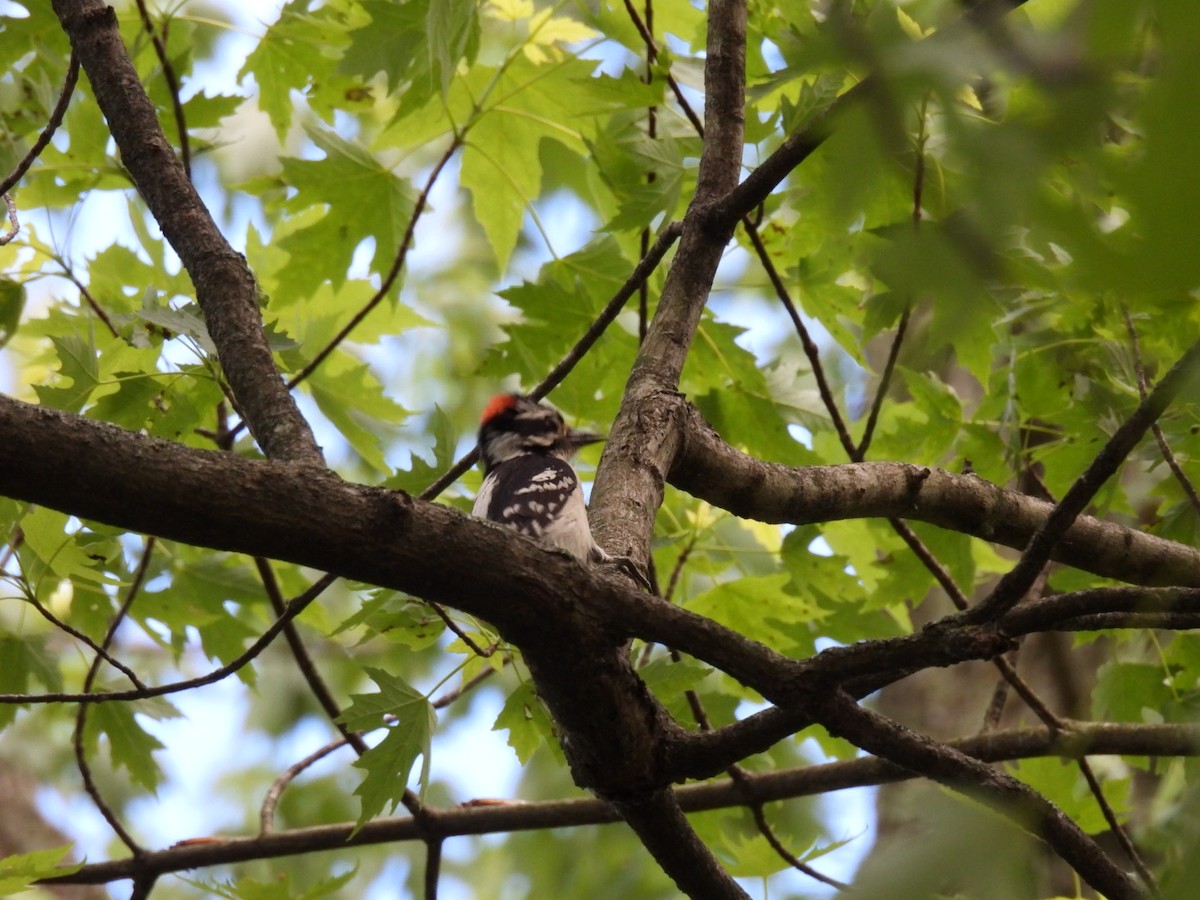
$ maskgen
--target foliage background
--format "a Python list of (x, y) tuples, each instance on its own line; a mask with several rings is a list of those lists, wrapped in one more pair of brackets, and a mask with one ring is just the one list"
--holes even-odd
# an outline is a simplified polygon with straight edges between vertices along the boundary
[[(1036, 0), (985, 29), (956, 24), (961, 4), (876, 2), (749, 5), (744, 167), (748, 174), (802, 128), (824, 141), (753, 213), (728, 248), (678, 387), (725, 440), (750, 455), (792, 466), (887, 460), (962, 471), (1045, 498), (1061, 498), (1162, 372), (1192, 345), (1196, 329), (1195, 158), (1198, 12), (1188, 3)], [(202, 2), (118, 11), (123, 36), (167, 134), (208, 206), (254, 272), (273, 355), (340, 476), (420, 493), (470, 445), (477, 411), (497, 387), (532, 388), (572, 349), (667, 223), (685, 215), (703, 146), (687, 109), (701, 110), (706, 12), (679, 0), (653, 3), (654, 54), (620, 3), (292, 1), (264, 27)], [(259, 455), (235, 414), (190, 282), (137, 193), (82, 77), (58, 133), (14, 192), (25, 227), (1, 252), (0, 325), (13, 396), (195, 447)], [(315, 573), (171, 541), (151, 541), (47, 508), (4, 499), (6, 595), (0, 607), (0, 692), (126, 688), (112, 667), (88, 677), (94, 654), (54, 619), (99, 642), (128, 596), (111, 651), (151, 683), (174, 681), (235, 660)], [(523, 664), (504, 646), (484, 660), (412, 596), (340, 580), (298, 619), (304, 644), (354, 729), (378, 729), (381, 708), (401, 712), (379, 751), (351, 766), (345, 749), (283, 793), (275, 828), (367, 819), (401, 800), (394, 772), (433, 764), (425, 799), (441, 807), (468, 800), (439, 767), (438, 742), (505, 698), (497, 726), (523, 767), (517, 795), (532, 801), (577, 794)], [(686, 492), (667, 488), (652, 548), (660, 585), (673, 601), (797, 659), (832, 645), (903, 635), (949, 609), (938, 576), (884, 518), (839, 517), (783, 528), (736, 517)], [(5, 764), (75, 805), (83, 764), (117, 820), (146, 821), (170, 754), (149, 724), (179, 715), (167, 698), (126, 704), (0, 706)], [(444, 879), (478, 895), (671, 896), (675, 889), (625, 828), (599, 827), (475, 839), (443, 861)], [(1194, 636), (1138, 629), (1084, 634), (1053, 652), (1084, 686), (1059, 715), (1131, 723), (1191, 723), (1200, 663)], [(282, 645), (237, 670), (245, 713), (216, 795), (237, 812), (223, 827), (250, 834), (277, 769), (338, 735)], [(1185, 544), (1195, 544), (1198, 420), (1189, 394), (1161, 420), (1161, 445), (1147, 440), (1093, 500), (1091, 514)], [(69, 63), (66, 37), (48, 5), (8, 3), (0, 52), (0, 172), (12, 172), (50, 116)], [(296, 895), (354, 866), (349, 897), (382, 876), (419, 891), (424, 851), (395, 844), (343, 854), (312, 854), (163, 882), (164, 895), (208, 895), (233, 878), (232, 896)], [(1106, 796), (1169, 881), (1192, 847), (1187, 761), (1124, 757), (1102, 771)], [(663, 265), (550, 397), (578, 426), (612, 423), (666, 272)], [(760, 695), (713, 669), (635, 644), (645, 679), (678, 720), (692, 722), (687, 689), (717, 725), (758, 707)], [(743, 807), (698, 814), (692, 823), (725, 866), (776, 896), (805, 893)], [(986, 593), (1015, 555), (964, 533), (916, 523), (912, 531), (965, 596)], [(796, 799), (769, 807), (773, 826), (793, 854), (814, 859), (849, 836), (829, 805)], [(1105, 826), (1076, 769), (1053, 760), (1024, 760), (1012, 769), (1095, 833)], [(907, 711), (909, 724), (949, 737), (976, 728), (986, 708), (943, 696)], [(951, 805), (929, 818), (974, 848), (996, 844), (995, 826)], [(813, 763), (817, 748), (794, 737), (744, 762), (754, 773)], [(1110, 584), (1077, 568), (1055, 567), (1039, 583), (1046, 594)], [(235, 81), (219, 79), (231, 32), (253, 40)], [(432, 718), (424, 704), (491, 669), (498, 673)], [(456, 627), (481, 648), (499, 640), (486, 622), (455, 613)], [(821, 758), (853, 759), (857, 750), (814, 726)], [(468, 472), (440, 500), (467, 510), (480, 476)], [(1037, 722), (1012, 700), (1005, 723)], [(1056, 884), (1032, 865), (1028, 884)]]

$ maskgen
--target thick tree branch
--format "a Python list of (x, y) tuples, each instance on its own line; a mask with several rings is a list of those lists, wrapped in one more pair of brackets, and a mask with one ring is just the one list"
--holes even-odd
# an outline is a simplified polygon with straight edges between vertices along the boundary
[[(330, 473), (319, 477), (283, 464), (194, 449), (0, 396), (0, 493), (128, 529), (194, 544), (289, 561), (443, 602), (488, 620), (528, 643), (561, 647), (561, 635), (576, 630), (614, 643), (633, 636), (668, 644), (719, 667), (775, 700), (787, 701), (790, 677), (842, 681), (895, 669), (950, 664), (999, 652), (1008, 640), (1004, 619), (997, 629), (969, 628), (953, 616), (912, 636), (827, 650), (811, 660), (792, 661), (714, 622), (629, 589), (621, 578), (604, 576), (513, 532), (395, 492), (349, 484)], [(855, 515), (880, 514), (861, 485), (837, 491), (856, 499)], [(830, 493), (805, 521), (840, 515)], [(839, 470), (858, 471), (861, 466), (819, 468), (817, 483), (839, 478)], [(1120, 595), (1137, 611), (1149, 602), (1140, 594)], [(889, 464), (866, 467), (882, 482)], [(1085, 609), (1070, 606), (1063, 616), (1081, 614)], [(967, 476), (966, 486), (987, 484)], [(989, 497), (1006, 493), (988, 485)]]
[(682, 893), (692, 898), (748, 900), (749, 896), (743, 891), (691, 828), (671, 789), (666, 788), (612, 803)]
[(119, 34), (115, 12), (101, 0), (54, 0), (53, 7), (90, 82), (95, 96), (133, 181), (192, 279), (206, 325), (239, 408), (264, 453), (274, 459), (323, 464), (322, 455), (312, 433), (282, 381), (263, 332), (255, 280), (245, 262), (223, 237), (162, 132), (154, 107), (145, 92)]
[[(661, 392), (675, 389), (730, 230), (707, 225), (705, 211), (712, 200), (736, 186), (743, 144), (746, 9), (744, 0), (714, 0), (709, 9), (705, 71), (705, 136), (696, 191), (683, 222), (680, 247), (666, 280), (658, 311), (642, 343), (600, 465), (592, 497), (592, 523), (601, 545), (646, 567), (655, 514), (662, 501), (664, 477), (676, 452), (676, 423), (654, 419)], [(681, 732), (634, 673), (625, 648), (592, 638), (590, 647), (580, 640), (523, 642), (514, 636), (534, 672), (541, 694), (568, 738), (562, 742), (576, 781), (615, 801), (654, 858), (684, 892), (696, 897), (742, 897), (743, 892), (694, 833), (678, 808), (662, 768), (663, 745)]]
[[(680, 455), (669, 477), (672, 485), (741, 517), (772, 523), (806, 524), (847, 518), (876, 517), (915, 519), (1018, 549), (1025, 547), (1050, 514), (1055, 505), (999, 487), (975, 476), (954, 475), (946, 471), (898, 463), (870, 463), (796, 468), (760, 461), (731, 447), (690, 407), (674, 416), (683, 429)], [(1103, 576), (1143, 585), (1200, 587), (1200, 551), (1099, 519), (1079, 516), (1051, 552), (1051, 559)]]
[(737, 221), (714, 225), (707, 211), (713, 202), (733, 189), (737, 182), (743, 150), (746, 6), (739, 0), (720, 0), (710, 5), (705, 70), (705, 134), (696, 190), (684, 219), (679, 249), (666, 279), (658, 308), (641, 345), (627, 384), (619, 413), (611, 429), (594, 483), (590, 516), (597, 541), (610, 552), (646, 566), (655, 515), (662, 501), (665, 478), (677, 451), (677, 427), (662, 399), (675, 389), (725, 246)]
[(0, 490), (0, 494), (45, 505), (131, 530), (198, 545), (289, 561), (437, 600), (459, 600), (458, 607), (505, 627), (552, 628), (545, 615), (564, 604), (536, 580), (512, 578), (514, 569), (487, 564), (511, 556), (529, 572), (541, 570), (574, 587), (589, 582), (584, 566), (531, 540), (515, 540), (512, 531), (467, 517), (452, 509), (416, 501), (402, 493), (348, 484), (333, 474), (271, 461), (257, 461), (218, 451), (202, 451), (69, 414), (0, 396)]
[(1122, 620), (1129, 624), (1120, 627), (1144, 627), (1140, 624), (1152, 616), (1188, 616), (1194, 621), (1200, 617), (1200, 590), (1193, 588), (1154, 588), (1117, 587), (1091, 589), (1045, 597), (1036, 601), (1019, 604), (1007, 613), (999, 625), (1006, 634), (1016, 635), (1052, 630), (1076, 630), (1080, 619), (1107, 616), (1110, 621)]

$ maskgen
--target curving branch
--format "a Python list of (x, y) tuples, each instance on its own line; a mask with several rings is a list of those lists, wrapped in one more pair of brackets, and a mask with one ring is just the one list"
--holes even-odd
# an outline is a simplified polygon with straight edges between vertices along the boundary
[(223, 237), (171, 148), (120, 37), (115, 11), (101, 0), (54, 0), (53, 7), (83, 68), (133, 181), (194, 283), (196, 297), (238, 406), (265, 456), (322, 466), (323, 457), (309, 426), (300, 413), (277, 370), (263, 330), (255, 279), (243, 259)]
[(215, 683), (242, 669), (263, 652), (286, 626), (323, 592), (335, 579), (330, 576), (325, 576), (288, 603), (286, 608), (270, 626), (241, 654), (229, 663), (202, 676), (157, 686), (146, 686), (138, 682), (137, 688), (121, 691), (92, 692), (87, 690), (81, 693), (65, 692), (51, 692), (35, 695), (0, 694), (0, 703), (60, 703), (71, 702), (83, 704), (118, 701), (132, 701), (182, 692)]
[(10, 174), (0, 181), (0, 195), (5, 195), (18, 183), (52, 139), (54, 134), (63, 120), (77, 81), (79, 67), (78, 56), (72, 52), (62, 87), (55, 105), (45, 126), (32, 146)]
[[(90, 705), (81, 702), (76, 713), (73, 744), (76, 765), (86, 792), (99, 812), (119, 838), (136, 858), (145, 853), (143, 848), (121, 821), (115, 810), (102, 794), (95, 780), (86, 750), (86, 728)], [(156, 544), (154, 537), (145, 541), (142, 556), (125, 596), (118, 610), (109, 623), (100, 645), (106, 651), (110, 647), (118, 629), (127, 616), (131, 606), (143, 586)], [(91, 660), (83, 685), (84, 694), (90, 692), (98, 674), (103, 657), (99, 653)]]

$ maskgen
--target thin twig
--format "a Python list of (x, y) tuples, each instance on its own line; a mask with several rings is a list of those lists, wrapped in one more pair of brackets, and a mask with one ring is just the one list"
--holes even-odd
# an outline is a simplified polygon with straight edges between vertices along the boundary
[(137, 5), (144, 28), (151, 41), (161, 66), (171, 100), (180, 146), (180, 161), (189, 180), (191, 179), (191, 161), (190, 140), (180, 94), (180, 84), (169, 58), (165, 44), (165, 38), (168, 26), (165, 22), (161, 37), (155, 28), (144, 0), (136, 0)]
[[(1191, 480), (1183, 470), (1168, 443), (1161, 427), (1155, 422), (1151, 429), (1164, 460), (1188, 497), (1194, 509), (1200, 514), (1200, 495)], [(1122, 304), (1122, 312), (1130, 339), (1131, 350), (1138, 384), (1139, 396), (1144, 400), (1148, 392), (1148, 382), (1141, 354), (1139, 341), (1135, 325), (1127, 308)]]
[[(670, 601), (687, 561), (692, 553), (698, 540), (698, 533), (693, 531), (684, 547), (675, 561), (665, 590), (660, 596), (665, 600)], [(654, 642), (647, 642), (643, 647), (636, 667), (641, 668), (648, 664), (654, 646)]]
[[(649, 25), (644, 22), (633, 5), (631, 0), (624, 0), (624, 5), (629, 16), (639, 33), (647, 50), (648, 58), (650, 62), (656, 61), (658, 54), (658, 48)], [(680, 107), (699, 136), (703, 139), (704, 131), (702, 122), (698, 114), (694, 111), (684, 95), (682, 89), (674, 77), (667, 73), (666, 77), (668, 85), (674, 94)]]
[(896, 331), (889, 349), (889, 353), (868, 416), (863, 434), (857, 446), (858, 455), (864, 460), (869, 448), (877, 422), (891, 382), (901, 346), (905, 337), (911, 314), (911, 304), (906, 304), (896, 328)]
[(39, 601), (34, 593), (30, 592), (25, 599), (51, 624), (85, 644), (96, 653), (98, 657), (122, 673), (138, 688), (145, 690), (146, 686), (132, 669), (110, 654), (106, 648), (86, 634), (61, 620)]
[(630, 275), (602, 310), (577, 343), (529, 393), (535, 399), (542, 399), (561, 383), (615, 319), (635, 290), (646, 280), (681, 234), (683, 227), (682, 222), (676, 221), (664, 226), (651, 248), (636, 265)]
[[(757, 828), (772, 848), (788, 865), (814, 879), (840, 890), (846, 890), (849, 886), (816, 870), (791, 853), (777, 836), (773, 827), (767, 819), (763, 802), (754, 798), (751, 782), (752, 776), (744, 767), (735, 763), (727, 768), (726, 772), (743, 793)], [(698, 694), (693, 690), (686, 690), (685, 698), (700, 730), (712, 731), (711, 721)], [(683, 656), (672, 648), (669, 654), (673, 662), (679, 663)]]
[[(615, 319), (629, 299), (655, 268), (682, 231), (682, 223), (677, 221), (664, 227), (651, 249), (638, 263), (629, 277), (613, 296), (576, 344), (529, 394), (535, 399), (542, 399), (555, 387), (562, 382)], [(478, 458), (478, 448), (473, 448), (455, 463), (418, 496), (423, 500), (432, 500), (470, 468)]]
[(693, 531), (687, 543), (677, 558), (670, 574), (665, 591), (661, 595), (663, 599), (670, 601), (681, 577), (683, 570), (699, 539), (699, 532)]
[(1129, 836), (1126, 829), (1118, 820), (1102, 789), (1100, 782), (1096, 777), (1086, 757), (1079, 757), (1077, 764), (1087, 782), (1092, 795), (1096, 798), (1111, 832), (1153, 895), (1158, 895), (1158, 885), (1152, 873), (1146, 865)]
[(10, 227), (3, 235), (0, 235), (0, 246), (8, 244), (16, 237), (20, 230), (20, 223), (15, 202), (9, 193), (4, 193), (3, 198)]
[(316, 355), (310, 362), (288, 381), (288, 388), (292, 388), (311, 375), (388, 294), (399, 275), (413, 242), (416, 226), (427, 205), (436, 180), (462, 143), (462, 135), (456, 133), (452, 141), (435, 165), (418, 197), (390, 269), (384, 277), (378, 290), (351, 319)]
[(259, 638), (241, 655), (229, 663), (203, 676), (169, 684), (122, 691), (70, 693), (66, 692), (51, 692), (35, 695), (0, 695), (0, 703), (34, 704), (72, 702), (88, 704), (143, 699), (177, 693), (217, 682), (238, 671), (264, 651), (269, 646), (288, 623), (298, 615), (326, 589), (337, 577), (332, 575), (325, 575), (301, 594), (288, 603), (286, 609)]
[[(1001, 678), (996, 681), (992, 696), (985, 711), (980, 731), (985, 732), (993, 731), (999, 728), (1011, 689), (1009, 682), (1005, 678)], [(1018, 644), (1016, 648), (1010, 652), (1008, 659), (1010, 663), (1015, 668), (1019, 659), (1021, 644)]]
[(275, 832), (274, 821), (276, 808), (280, 797), (287, 786), (305, 770), (337, 750), (349, 745), (345, 737), (339, 737), (288, 767), (275, 780), (264, 796), (260, 809), (260, 834), (270, 834)]
[[(889, 523), (914, 554), (932, 574), (957, 609), (964, 612), (969, 606), (969, 601), (947, 570), (925, 545), (907, 523), (899, 519), (888, 519)], [(1001, 656), (991, 660), (1004, 679), (1030, 707), (1036, 715), (1052, 729), (1061, 729), (1063, 721), (1051, 711), (1035, 692), (1019, 675), (1005, 657)]]
[[(417, 223), (428, 203), (429, 196), (439, 175), (462, 143), (463, 135), (456, 133), (450, 145), (435, 165), (418, 197), (401, 241), (389, 270), (384, 277), (379, 288), (336, 335), (315, 355), (313, 359), (285, 383), (288, 389), (292, 389), (311, 375), (345, 340), (351, 333), (376, 307), (387, 296), (403, 267), (412, 244)], [(234, 437), (245, 427), (244, 420), (231, 430)]]
[[(279, 799), (282, 793), (302, 772), (339, 749), (350, 745), (345, 736), (340, 736), (288, 767), (279, 775), (265, 794), (260, 810), (260, 834), (274, 833), (274, 818)], [(432, 701), (431, 706), (435, 709), (442, 709), (454, 702), (497, 673), (497, 669), (489, 667), (455, 689)], [(511, 661), (510, 656), (504, 656), (502, 665), (508, 665)]]
[[(776, 854), (793, 868), (812, 878), (840, 891), (853, 890), (850, 885), (822, 873), (793, 855), (779, 838), (774, 828), (766, 818), (765, 807), (760, 803), (752, 803), (749, 807), (758, 829)], [(745, 771), (736, 766), (744, 776)]]
[(759, 234), (757, 227), (749, 217), (743, 217), (741, 224), (749, 237), (757, 255), (781, 303), (791, 319), (817, 384), (818, 391), (840, 441), (848, 456), (855, 460), (857, 449), (834, 395), (820, 358), (820, 351), (803, 321)]
[[(430, 703), (434, 709), (443, 709), (470, 692), (479, 685), (500, 671), (490, 666), (481, 671), (458, 687), (449, 691)], [(511, 655), (507, 654), (501, 657), (501, 666), (508, 666), (512, 661)]]
[[(284, 625), (284, 634), (299, 669), (313, 695), (337, 729), (360, 757), (367, 752), (368, 747), (361, 735), (348, 728), (342, 720), (342, 709), (318, 670), (291, 619)], [(268, 561), (256, 556), (255, 564), (270, 602), (277, 615), (282, 615), (287, 607)], [(423, 805), (415, 793), (406, 789), (402, 795), (402, 803), (419, 822), (424, 820)]]
[[(89, 704), (81, 703), (77, 712), (73, 740), (75, 760), (85, 789), (102, 816), (135, 857), (143, 855), (145, 851), (122, 824), (119, 818), (100, 792), (94, 780), (91, 767), (87, 760), (84, 743)], [(148, 537), (145, 543), (143, 554), (122, 604), (110, 622), (101, 642), (101, 646), (108, 649), (120, 625), (124, 620), (146, 577), (156, 541), (155, 537)], [(102, 658), (98, 654), (90, 665), (83, 684), (83, 693), (89, 693), (97, 675)]]
[(482, 658), (487, 658), (494, 654), (498, 647), (499, 643), (493, 643), (490, 647), (484, 648), (479, 646), (451, 617), (443, 606), (433, 601), (424, 601), (439, 617), (450, 631), (456, 635), (473, 653)]
[(62, 270), (62, 274), (79, 290), (81, 296), (93, 312), (103, 323), (113, 337), (120, 336), (116, 327), (108, 315), (91, 293), (88, 287), (76, 276), (66, 260), (54, 254), (52, 258)]
[[(283, 627), (283, 632), (294, 659), (313, 696), (341, 734), (360, 756), (369, 748), (361, 736), (347, 728), (340, 720), (343, 711), (316, 667), (295, 626), (294, 618), (287, 621)], [(277, 617), (282, 617), (287, 608), (276, 579), (268, 561), (260, 557), (255, 557), (254, 562), (266, 594)]]
[[(79, 62), (76, 54), (72, 51), (63, 85), (55, 105), (45, 126), (32, 146), (10, 174), (0, 182), (0, 194), (7, 194), (25, 174), (33, 163), (49, 143), (63, 119), (78, 78)], [(13, 209), (10, 205), (10, 217), (15, 216)]]
[[(644, 280), (638, 290), (638, 339), (639, 347), (644, 341), (647, 333), (649, 321), (649, 284)], [(651, 43), (646, 45), (646, 66), (642, 81), (648, 85), (653, 83), (653, 64), (657, 55), (657, 49)], [(657, 138), (657, 107), (651, 105), (647, 110), (647, 137), (652, 141)], [(653, 0), (644, 0), (644, 23), (646, 32), (653, 37)], [(640, 252), (644, 258), (650, 247), (651, 230), (648, 225), (641, 231), (640, 244)], [(657, 173), (652, 170), (646, 173), (646, 184), (651, 185), (656, 182)]]

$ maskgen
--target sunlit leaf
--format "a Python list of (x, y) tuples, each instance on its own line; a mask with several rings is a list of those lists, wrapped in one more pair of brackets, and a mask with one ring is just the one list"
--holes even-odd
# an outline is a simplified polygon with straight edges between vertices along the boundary
[(381, 689), (378, 693), (351, 695), (352, 704), (342, 713), (341, 721), (352, 730), (372, 730), (384, 724), (384, 716), (394, 716), (395, 720), (386, 725), (383, 739), (355, 761), (354, 766), (366, 772), (355, 793), (361, 800), (360, 825), (389, 807), (394, 810), (407, 788), (411, 771), (418, 757), (423, 759), (419, 780), (422, 793), (429, 780), (431, 738), (437, 718), (428, 700), (399, 677), (377, 668), (366, 668), (365, 672)]
[(37, 880), (58, 875), (68, 875), (78, 871), (82, 864), (62, 863), (66, 856), (71, 850), (71, 844), (61, 847), (34, 851), (27, 853), (8, 856), (0, 859), (0, 895), (5, 895), (22, 893)]

